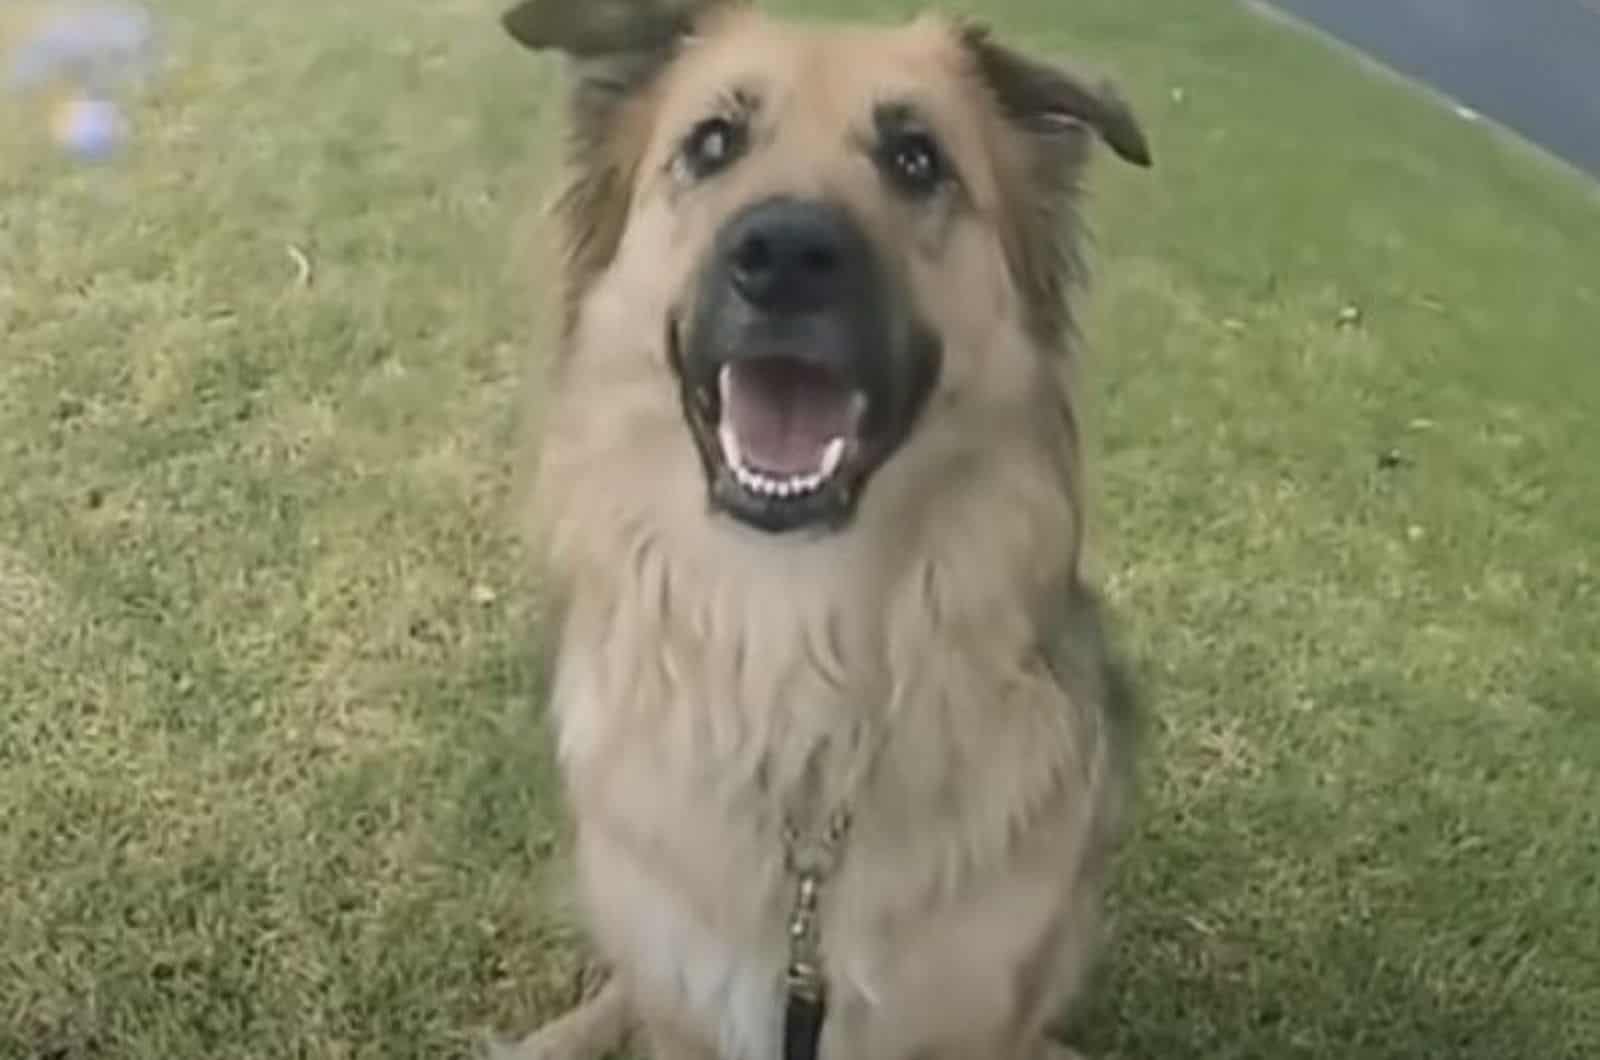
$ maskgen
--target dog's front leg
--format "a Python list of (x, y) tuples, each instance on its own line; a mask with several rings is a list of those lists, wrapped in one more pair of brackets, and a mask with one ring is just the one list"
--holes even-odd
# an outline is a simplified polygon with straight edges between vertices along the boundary
[(510, 1043), (488, 1042), (486, 1060), (599, 1060), (616, 1055), (627, 1045), (635, 1029), (635, 1017), (625, 992), (615, 979), (611, 979), (594, 995), (563, 1015), (539, 1028), (520, 1041)]
[(642, 1028), (641, 1037), (645, 1044), (645, 1053), (649, 1060), (718, 1060), (717, 1052), (696, 1038), (667, 1025), (657, 1025), (646, 1021)]

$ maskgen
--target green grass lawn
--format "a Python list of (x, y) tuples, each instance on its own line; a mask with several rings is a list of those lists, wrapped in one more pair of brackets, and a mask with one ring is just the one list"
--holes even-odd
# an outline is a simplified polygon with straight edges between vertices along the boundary
[[(171, 0), (176, 65), (138, 107), (138, 149), (110, 168), (74, 168), (51, 155), (28, 110), (0, 108), (0, 1058), (39, 1059), (458, 1057), (483, 1025), (526, 1026), (569, 1000), (580, 961), (561, 879), (562, 819), (538, 714), (537, 595), (522, 573), (511, 522), (521, 363), (545, 312), (516, 252), (548, 166), (558, 74), (500, 39), (489, 2)], [(1094, 177), (1098, 280), (1088, 318), (1101, 575), (1120, 609), (1153, 712), (1140, 825), (1118, 881), (1119, 942), (1080, 1034), (1100, 1057), (1561, 1059), (1600, 1056), (1600, 196), (1576, 177), (1304, 37), (1215, 0), (994, 0), (987, 11), (1015, 39), (1115, 70), (1146, 121), (1159, 161), (1153, 174), (1102, 162)]]

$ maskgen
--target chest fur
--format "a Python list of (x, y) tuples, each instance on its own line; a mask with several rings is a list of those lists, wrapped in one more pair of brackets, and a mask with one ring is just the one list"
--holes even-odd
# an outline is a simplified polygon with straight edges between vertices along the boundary
[[(622, 577), (599, 567), (566, 616), (553, 699), (561, 762), (579, 829), (579, 871), (591, 926), (613, 963), (667, 1014), (685, 1013), (718, 1041), (722, 1056), (768, 1060), (777, 1053), (792, 881), (783, 868), (785, 818), (815, 819), (846, 803), (854, 822), (839, 869), (827, 882), (822, 904), (824, 966), (832, 994), (828, 1035), (922, 1023), (961, 996), (982, 1004), (1032, 952), (1069, 895), (1064, 887), (1090, 829), (1065, 818), (1094, 818), (1106, 751), (1098, 706), (1046, 656), (1028, 601), (1049, 586), (1048, 571), (979, 579), (941, 550), (920, 569), (899, 569), (886, 560), (849, 566), (817, 553), (812, 571), (787, 568), (765, 553), (743, 565), (737, 551), (687, 568), (681, 549), (637, 547)], [(930, 954), (972, 954), (960, 969)]]
[(1094, 735), (1075, 722), (1060, 688), (1041, 674), (992, 685), (978, 725), (972, 708), (934, 697), (885, 709), (892, 697), (857, 703), (817, 671), (799, 667), (763, 701), (707, 697), (702, 684), (680, 685), (685, 670), (663, 662), (634, 676), (630, 686), (654, 688), (656, 697), (630, 696), (613, 678), (628, 670), (574, 654), (565, 657), (556, 695), (562, 761), (580, 824), (579, 870), (591, 920), (603, 946), (641, 989), (714, 1031), (723, 1057), (767, 1060), (778, 1053), (793, 880), (785, 870), (783, 828), (787, 818), (814, 819), (829, 807), (848, 803), (854, 819), (837, 873), (826, 882), (821, 908), (824, 966), (833, 999), (830, 1034), (850, 1025), (840, 1014), (927, 1010), (946, 987), (928, 982), (918, 950), (936, 938), (973, 939), (955, 948), (998, 947), (994, 964), (974, 963), (964, 997), (994, 987), (994, 968), (1019, 960), (1067, 897), (1053, 876), (1047, 893), (1017, 868), (1039, 854), (1029, 832), (1078, 788)]

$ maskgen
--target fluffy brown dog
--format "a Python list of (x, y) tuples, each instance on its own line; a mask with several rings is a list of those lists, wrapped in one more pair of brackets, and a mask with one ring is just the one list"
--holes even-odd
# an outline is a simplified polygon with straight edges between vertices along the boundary
[(614, 975), (599, 996), (501, 1054), (574, 1060), (605, 1054), (636, 1028), (659, 1060), (772, 1060), (803, 1052), (818, 1023), (824, 1060), (1029, 1060), (1051, 1054), (1046, 1025), (1077, 992), (1100, 935), (1103, 876), (1120, 827), (1130, 770), (1130, 704), (1078, 560), (1082, 528), (1068, 296), (1079, 276), (1074, 193), (1096, 134), (1128, 161), (1150, 162), (1140, 129), (1113, 91), (1004, 47), (978, 27), (931, 16), (894, 28), (785, 23), (732, 0), (527, 0), (504, 17), (517, 41), (573, 59), (572, 179), (558, 205), (566, 236), (563, 346), (552, 371), (535, 506), (542, 550), (563, 607), (551, 702), (576, 833), (578, 877), (592, 932)]

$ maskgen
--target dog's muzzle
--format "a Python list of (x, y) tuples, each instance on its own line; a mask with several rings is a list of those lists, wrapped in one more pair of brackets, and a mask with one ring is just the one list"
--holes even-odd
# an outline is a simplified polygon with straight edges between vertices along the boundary
[(777, 198), (754, 204), (732, 218), (718, 234), (700, 275), (697, 296), (685, 327), (673, 327), (669, 338), (684, 394), (685, 413), (704, 464), (712, 506), (747, 524), (769, 532), (842, 525), (849, 518), (868, 479), (905, 439), (938, 373), (938, 345), (888, 279), (871, 241), (844, 208), (823, 201)]

